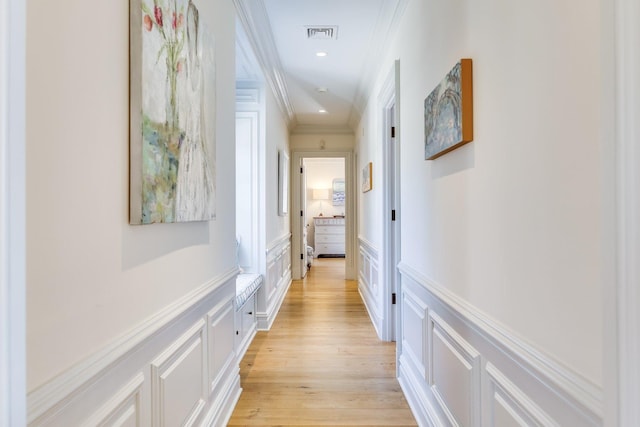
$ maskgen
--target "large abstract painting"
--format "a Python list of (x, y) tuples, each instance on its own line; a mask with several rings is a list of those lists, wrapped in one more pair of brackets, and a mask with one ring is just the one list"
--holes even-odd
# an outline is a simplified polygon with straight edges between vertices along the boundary
[(131, 25), (130, 70), (131, 93), (130, 164), (130, 223), (135, 224), (205, 221), (215, 218), (215, 75), (214, 42), (195, 3), (191, 0), (130, 0)]
[(430, 160), (435, 159), (460, 146), (473, 140), (473, 110), (472, 87), (472, 59), (461, 59), (424, 101), (425, 135), (425, 159)]

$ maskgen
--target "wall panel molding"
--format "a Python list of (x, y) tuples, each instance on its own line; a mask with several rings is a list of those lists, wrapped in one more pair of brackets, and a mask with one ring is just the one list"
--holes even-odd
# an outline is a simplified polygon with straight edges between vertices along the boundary
[[(503, 425), (500, 421), (508, 422), (510, 418), (512, 423), (519, 423), (520, 425), (545, 426), (552, 427), (560, 425), (550, 417), (523, 392), (517, 387), (501, 372), (491, 363), (487, 363), (486, 372), (490, 383), (489, 402), (491, 409), (488, 409), (488, 419), (489, 425)], [(505, 419), (499, 418), (497, 413), (501, 409), (503, 413), (502, 417), (509, 417)]]
[(214, 393), (220, 385), (226, 374), (236, 360), (236, 355), (234, 351), (234, 306), (233, 302), (223, 302), (219, 304), (207, 314), (208, 353), (209, 393)]
[(481, 414), (480, 410), (481, 398), (481, 364), (480, 353), (438, 315), (430, 311), (428, 317), (430, 334), (429, 351), (428, 355), (429, 359), (428, 365), (431, 379), (430, 384), (436, 399), (452, 425), (481, 426)]
[(205, 407), (207, 392), (207, 382), (205, 321), (201, 319), (180, 338), (176, 341), (151, 363), (152, 407), (152, 425), (159, 427), (167, 425), (178, 425), (193, 426)]
[(358, 284), (358, 289), (370, 317), (373, 325), (379, 338), (384, 339), (383, 329), (384, 321), (384, 312), (382, 291), (382, 287), (380, 283), (379, 258), (379, 251), (374, 245), (363, 237), (359, 236), (358, 241), (359, 241)]
[(135, 425), (136, 427), (145, 425), (149, 422), (145, 419), (142, 404), (142, 390), (145, 380), (144, 374), (140, 372), (126, 385), (121, 389), (107, 402), (87, 420), (82, 423), (82, 427), (86, 427), (116, 425)]
[[(512, 420), (525, 419), (540, 420), (561, 425), (602, 426), (602, 391), (576, 373), (535, 349), (515, 334), (446, 289), (426, 278), (408, 265), (401, 263), (399, 267), (401, 272), (402, 305), (403, 321), (401, 326), (403, 339), (402, 352), (399, 359), (401, 381), (411, 403), (414, 413), (436, 412), (430, 414), (433, 419), (442, 420), (454, 415), (444, 424), (487, 425), (487, 409), (482, 402), (497, 402), (497, 416)], [(425, 346), (428, 357), (426, 363), (426, 376), (419, 380), (420, 367), (409, 350)], [(423, 334), (420, 319), (409, 319), (406, 314), (417, 310), (428, 313), (430, 334)], [(460, 415), (468, 410), (458, 400), (466, 394), (465, 401), (470, 402), (470, 416), (466, 421)], [(440, 392), (438, 383), (450, 385), (453, 380), (454, 391)], [(439, 381), (437, 375), (438, 369), (443, 369), (449, 377)], [(484, 377), (493, 384), (493, 389), (482, 386)], [(517, 390), (526, 390), (526, 395), (518, 394)]]
[(431, 370), (428, 367), (430, 348), (430, 344), (432, 340), (430, 336), (431, 332), (427, 325), (427, 321), (429, 314), (428, 307), (414, 294), (406, 290), (402, 294), (402, 302), (403, 308), (401, 321), (402, 325), (410, 325), (413, 327), (402, 327), (402, 338), (403, 357), (407, 357), (412, 361), (411, 365), (419, 375), (422, 380), (429, 384), (433, 383)]
[(267, 272), (263, 286), (259, 289), (257, 294), (258, 302), (258, 309), (256, 313), (257, 325), (257, 330), (269, 330), (275, 319), (282, 303), (291, 283), (291, 234), (287, 233), (269, 244), (266, 255), (267, 263)]
[[(237, 269), (233, 268), (228, 273), (213, 279), (144, 322), (131, 332), (54, 379), (29, 396), (30, 401), (38, 404), (29, 407), (28, 422), (29, 426), (58, 425), (80, 425), (84, 422), (90, 424), (105, 419), (140, 420), (141, 425), (160, 425), (158, 419), (167, 414), (173, 415), (182, 410), (173, 404), (180, 400), (170, 396), (191, 396), (193, 390), (198, 390), (198, 395), (180, 423), (193, 424), (210, 418), (223, 425), (240, 393), (239, 372), (233, 348), (233, 305), (235, 298), (235, 280)], [(228, 329), (229, 345), (216, 347), (214, 353), (208, 344), (210, 337), (226, 333), (221, 329)], [(134, 400), (126, 400), (126, 393), (141, 381), (140, 372), (143, 376), (143, 382)], [(214, 323), (215, 333), (211, 334), (209, 321)], [(215, 319), (228, 319), (219, 324), (215, 324)], [(232, 405), (228, 408), (215, 407), (220, 404)], [(216, 376), (210, 367), (217, 368)], [(124, 400), (124, 407), (117, 406)], [(212, 359), (220, 362), (211, 364)], [(230, 316), (225, 317), (226, 309)]]

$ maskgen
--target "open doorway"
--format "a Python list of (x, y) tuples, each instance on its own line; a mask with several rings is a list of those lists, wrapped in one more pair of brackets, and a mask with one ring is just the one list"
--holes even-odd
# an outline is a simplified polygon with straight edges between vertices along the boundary
[(302, 158), (302, 164), (301, 196), (303, 207), (303, 226), (302, 233), (304, 249), (303, 256), (307, 261), (301, 266), (301, 273), (304, 278), (305, 267), (311, 269), (314, 259), (321, 258), (345, 258), (346, 250), (345, 191), (345, 158)]
[(299, 169), (299, 173), (292, 174), (292, 212), (293, 212), (291, 225), (292, 235), (292, 279), (301, 279), (310, 265), (312, 269), (316, 257), (344, 259), (344, 277), (349, 280), (355, 279), (356, 272), (355, 253), (355, 212), (353, 164), (353, 152), (334, 152), (320, 151), (308, 152), (292, 151), (292, 171)]

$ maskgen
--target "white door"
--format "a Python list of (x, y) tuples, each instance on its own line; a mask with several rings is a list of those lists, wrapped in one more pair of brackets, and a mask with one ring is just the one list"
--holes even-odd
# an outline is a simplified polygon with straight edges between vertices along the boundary
[(300, 173), (300, 205), (301, 209), (299, 219), (299, 228), (300, 236), (302, 236), (301, 249), (300, 264), (301, 279), (306, 276), (308, 264), (307, 249), (307, 234), (308, 230), (307, 223), (307, 217), (306, 210), (307, 206), (306, 187), (307, 189), (306, 175), (304, 165), (304, 159), (300, 159), (300, 163), (299, 167)]

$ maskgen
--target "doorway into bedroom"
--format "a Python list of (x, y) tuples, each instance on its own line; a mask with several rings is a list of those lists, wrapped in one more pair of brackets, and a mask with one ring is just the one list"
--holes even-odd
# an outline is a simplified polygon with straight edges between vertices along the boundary
[(352, 150), (310, 150), (306, 147), (300, 150), (293, 148), (291, 152), (291, 165), (292, 169), (291, 186), (292, 279), (296, 280), (304, 278), (308, 268), (313, 268), (313, 262), (320, 258), (339, 260), (344, 264), (344, 279), (355, 280), (357, 276), (356, 258), (357, 250), (355, 235), (356, 225), (356, 205), (354, 185), (355, 181), (353, 161), (354, 156)]
[[(301, 276), (305, 276), (306, 270), (313, 267), (314, 260), (321, 258), (333, 258), (344, 259), (346, 254), (345, 185), (345, 158), (302, 158), (301, 197), (303, 206), (302, 213), (302, 237), (303, 257), (307, 260), (301, 267)], [(341, 262), (342, 270), (344, 270), (344, 262)]]

